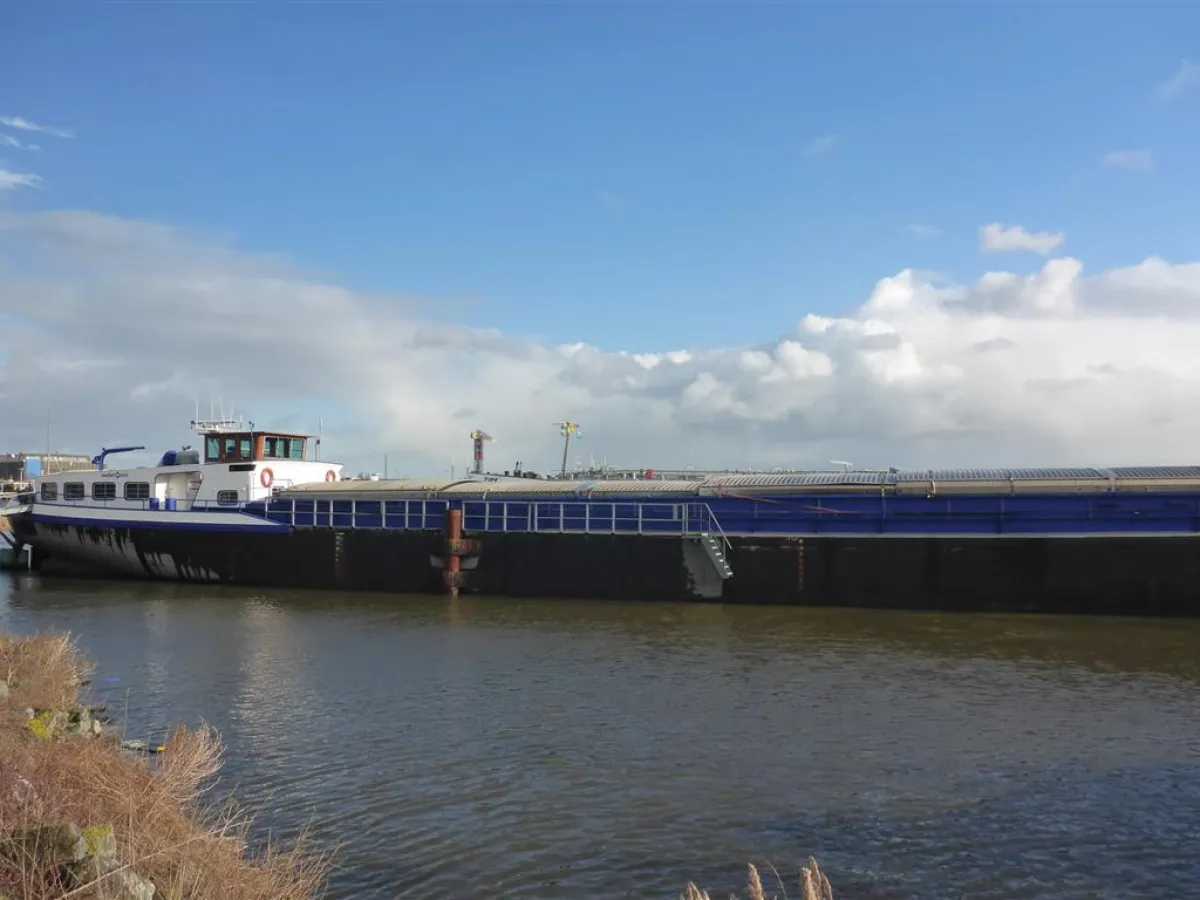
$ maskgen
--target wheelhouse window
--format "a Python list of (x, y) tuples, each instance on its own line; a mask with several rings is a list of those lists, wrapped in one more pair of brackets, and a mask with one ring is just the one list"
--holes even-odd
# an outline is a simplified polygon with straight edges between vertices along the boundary
[(40, 485), (40, 496), (43, 501), (56, 501), (58, 498), (58, 485), (54, 482), (45, 482)]
[(116, 497), (116, 483), (109, 481), (98, 481), (93, 483), (92, 488), (92, 498), (96, 500), (105, 501), (114, 500)]
[(85, 485), (81, 482), (64, 483), (63, 492), (63, 500), (76, 501), (85, 499), (86, 494)]
[(270, 459), (287, 459), (298, 460), (303, 459), (305, 438), (291, 438), (275, 436), (269, 436), (264, 439), (263, 448), (263, 457)]
[(250, 462), (268, 459), (280, 459), (303, 460), (306, 446), (306, 438), (302, 436), (282, 435), (257, 432), (206, 435), (204, 441), (206, 462)]
[(146, 482), (126, 482), (124, 486), (124, 499), (131, 501), (141, 501), (148, 500), (150, 496), (150, 485)]
[(236, 506), (239, 502), (239, 493), (235, 490), (222, 490), (217, 492), (217, 504), (223, 506)]

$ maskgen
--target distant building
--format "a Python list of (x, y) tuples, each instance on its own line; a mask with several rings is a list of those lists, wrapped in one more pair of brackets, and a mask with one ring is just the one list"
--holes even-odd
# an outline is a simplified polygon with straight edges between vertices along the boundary
[(0, 491), (12, 491), (15, 485), (27, 483), (34, 478), (66, 471), (79, 470), (96, 470), (89, 456), (54, 453), (50, 454), (21, 452), (15, 453), (0, 454)]

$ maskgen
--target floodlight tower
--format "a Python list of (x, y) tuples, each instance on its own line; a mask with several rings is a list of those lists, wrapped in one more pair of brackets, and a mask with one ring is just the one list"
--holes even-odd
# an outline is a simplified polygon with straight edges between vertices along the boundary
[(473, 459), (474, 463), (473, 474), (483, 474), (484, 470), (484, 442), (494, 440), (491, 436), (479, 429), (477, 429), (471, 432), (470, 437), (473, 442)]
[(564, 447), (562, 460), (561, 475), (565, 477), (567, 470), (568, 457), (570, 441), (573, 436), (579, 439), (581, 436), (579, 424), (567, 421), (557, 423), (560, 429), (560, 433), (564, 438)]

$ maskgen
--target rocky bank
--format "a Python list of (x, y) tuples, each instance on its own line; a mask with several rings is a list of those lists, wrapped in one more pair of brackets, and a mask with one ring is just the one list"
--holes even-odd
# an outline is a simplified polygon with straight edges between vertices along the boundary
[(107, 900), (298, 900), (322, 895), (329, 861), (296, 848), (286, 853), (273, 849), (255, 856), (244, 839), (249, 820), (231, 805), (217, 808), (200, 803), (203, 790), (220, 766), (220, 743), (212, 729), (179, 729), (158, 755), (147, 755), (145, 744), (124, 743), (104, 725), (102, 711), (89, 706), (81, 697), (90, 668), (66, 635), (40, 635), (23, 638), (0, 635), (0, 900), (48, 900), (52, 898), (103, 898)]

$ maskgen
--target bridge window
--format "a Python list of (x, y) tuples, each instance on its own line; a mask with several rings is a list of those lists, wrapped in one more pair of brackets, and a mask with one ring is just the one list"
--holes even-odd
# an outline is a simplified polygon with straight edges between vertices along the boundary
[(86, 497), (85, 485), (81, 482), (64, 483), (63, 496), (63, 500), (73, 501), (82, 500)]
[(289, 455), (291, 459), (302, 461), (305, 447), (305, 443), (304, 439), (292, 439), (290, 442), (290, 451)]
[(99, 481), (92, 484), (92, 498), (100, 501), (114, 500), (116, 497), (116, 483), (109, 481)]
[(143, 482), (127, 482), (124, 486), (124, 499), (132, 501), (141, 501), (148, 500), (150, 496), (150, 487), (149, 483)]
[(57, 483), (51, 482), (43, 482), (40, 487), (40, 493), (42, 501), (56, 501), (58, 498), (58, 487)]
[(219, 461), (221, 458), (221, 442), (219, 437), (208, 437), (206, 441), (206, 461)]
[(237, 506), (239, 502), (239, 493), (235, 490), (222, 490), (217, 492), (217, 504), (223, 506)]

